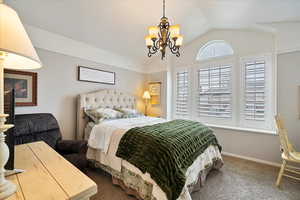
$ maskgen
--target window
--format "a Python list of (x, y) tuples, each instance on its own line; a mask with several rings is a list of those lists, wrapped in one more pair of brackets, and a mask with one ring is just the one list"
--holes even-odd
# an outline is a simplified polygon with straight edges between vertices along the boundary
[(176, 98), (175, 107), (175, 115), (178, 117), (187, 117), (189, 113), (188, 112), (188, 106), (189, 90), (190, 86), (189, 85), (189, 74), (187, 70), (182, 70), (184, 71), (180, 71), (176, 72), (176, 78), (175, 82), (176, 86), (175, 100)]
[(244, 127), (264, 129), (270, 130), (274, 130), (274, 122), (273, 118), (275, 113), (275, 79), (274, 70), (272, 66), (272, 56), (262, 56), (264, 57), (242, 58), (241, 61), (241, 75), (242, 79), (241, 90), (243, 92), (242, 97), (240, 102), (241, 106), (240, 126)]
[(198, 78), (198, 104), (197, 111), (199, 117), (206, 117), (227, 118), (231, 118), (231, 66), (225, 66), (214, 67), (210, 67), (205, 69), (199, 69), (197, 74)]
[(209, 42), (200, 49), (197, 56), (196, 60), (201, 61), (213, 58), (220, 57), (229, 56), (234, 54), (234, 52), (231, 46), (224, 41), (212, 41), (210, 42)]
[(261, 60), (257, 61), (245, 62), (245, 86), (244, 93), (245, 97), (244, 110), (245, 120), (264, 121), (265, 119), (265, 67), (265, 62), (264, 60)]
[[(174, 73), (174, 81), (175, 85), (174, 90), (174, 118), (185, 118), (198, 121), (212, 125), (251, 129), (258, 129), (264, 131), (275, 131), (273, 119), (275, 112), (275, 68), (273, 64), (273, 58), (272, 54), (268, 54), (261, 56), (253, 56), (240, 58), (233, 54), (232, 48), (225, 42), (213, 41), (201, 48), (198, 57), (200, 60), (187, 70), (178, 71)], [(232, 55), (220, 58), (219, 55)], [(202, 60), (200, 59), (211, 58), (208, 60)]]

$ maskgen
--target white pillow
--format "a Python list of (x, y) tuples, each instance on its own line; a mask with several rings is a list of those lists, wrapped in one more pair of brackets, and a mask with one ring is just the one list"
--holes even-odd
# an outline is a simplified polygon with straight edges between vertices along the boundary
[(138, 114), (139, 113), (136, 109), (122, 108), (121, 111), (125, 114)]
[(89, 116), (92, 120), (93, 121), (98, 124), (100, 122), (106, 119), (112, 119), (121, 118), (123, 115), (123, 113), (113, 109), (107, 108), (98, 108), (94, 109), (90, 109), (85, 111), (86, 115)]
[(119, 111), (119, 112), (123, 113), (123, 117), (125, 118), (138, 117), (143, 116), (143, 114), (137, 110), (136, 109), (124, 108), (116, 108), (115, 110)]

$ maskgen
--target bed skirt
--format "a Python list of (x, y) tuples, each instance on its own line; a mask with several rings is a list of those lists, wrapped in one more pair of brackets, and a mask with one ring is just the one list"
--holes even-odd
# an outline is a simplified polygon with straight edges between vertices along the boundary
[[(121, 187), (127, 194), (135, 197), (140, 200), (160, 200), (152, 195), (153, 188), (153, 184), (144, 180), (143, 180), (141, 176), (129, 170), (122, 166), (121, 172), (119, 172), (94, 160), (91, 160), (93, 167), (100, 168), (112, 176), (112, 183)], [(190, 195), (192, 193), (200, 190), (203, 185), (205, 184), (206, 178), (210, 171), (220, 169), (223, 165), (223, 160), (220, 158), (214, 158), (213, 162), (208, 165), (206, 165), (204, 169), (199, 172), (197, 181), (194, 182), (186, 187), (188, 191), (183, 190), (178, 200), (191, 200)], [(190, 194), (183, 194), (187, 192)]]

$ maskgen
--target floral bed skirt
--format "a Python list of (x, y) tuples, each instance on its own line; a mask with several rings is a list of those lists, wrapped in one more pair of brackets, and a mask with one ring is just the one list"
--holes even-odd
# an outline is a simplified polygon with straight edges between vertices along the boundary
[[(193, 164), (187, 171), (187, 177), (186, 186), (184, 187), (178, 200), (192, 200), (190, 195), (192, 192), (199, 191), (204, 184), (208, 173), (214, 169), (220, 169), (223, 165), (223, 161), (221, 155), (219, 151), (216, 147), (210, 147), (200, 156), (197, 159)], [(121, 187), (127, 194), (135, 196), (137, 199), (148, 200), (161, 200), (167, 197), (158, 197), (153, 195), (154, 188), (153, 184), (149, 182), (144, 180), (139, 174), (133, 172), (122, 165), (121, 172), (117, 171), (94, 160), (92, 162), (94, 167), (100, 168), (108, 173), (112, 175), (112, 183)], [(196, 167), (201, 170), (195, 170)], [(194, 173), (197, 172), (197, 174)]]

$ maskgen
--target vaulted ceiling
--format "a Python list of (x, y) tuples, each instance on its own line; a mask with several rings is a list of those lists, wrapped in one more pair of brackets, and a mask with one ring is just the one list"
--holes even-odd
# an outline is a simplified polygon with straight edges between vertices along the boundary
[[(24, 23), (80, 41), (84, 42), (96, 47), (110, 51), (137, 61), (142, 64), (148, 60), (146, 53), (147, 51), (144, 42), (144, 37), (147, 33), (147, 26), (159, 24), (158, 23), (162, 14), (162, 0), (58, 0), (6, 0), (6, 3), (17, 10)], [(181, 29), (184, 36), (184, 43), (189, 43), (211, 28), (262, 28), (271, 22), (296, 21), (300, 20), (300, 0), (166, 0), (166, 14), (172, 24), (181, 24)]]

